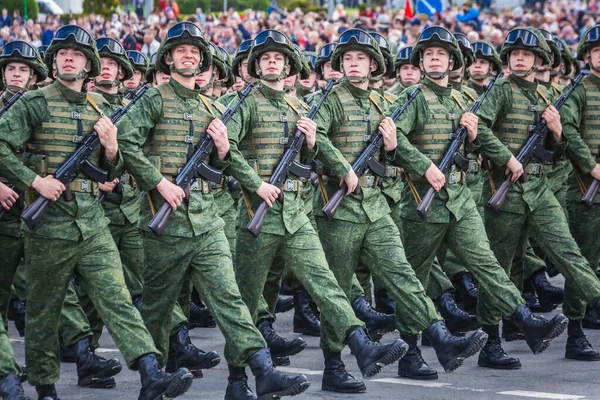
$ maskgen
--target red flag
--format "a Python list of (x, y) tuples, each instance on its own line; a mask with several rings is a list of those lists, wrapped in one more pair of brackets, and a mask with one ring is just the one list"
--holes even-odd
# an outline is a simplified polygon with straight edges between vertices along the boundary
[(409, 19), (411, 19), (415, 16), (414, 15), (411, 5), (411, 1), (409, 0), (405, 0), (404, 16)]

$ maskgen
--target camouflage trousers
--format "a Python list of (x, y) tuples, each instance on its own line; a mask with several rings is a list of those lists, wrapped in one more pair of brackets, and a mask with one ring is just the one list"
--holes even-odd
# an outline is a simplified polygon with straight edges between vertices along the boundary
[(20, 368), (16, 361), (14, 357), (12, 346), (9, 337), (5, 328), (5, 322), (3, 319), (0, 324), (0, 379), (9, 374), (20, 374)]
[(60, 365), (58, 342), (59, 319), (71, 277), (75, 274), (87, 289), (92, 300), (115, 342), (130, 368), (136, 369), (137, 358), (157, 351), (137, 309), (132, 305), (129, 293), (125, 285), (122, 268), (117, 249), (107, 227), (106, 228), (86, 240), (72, 241), (42, 237), (29, 232), (25, 236), (26, 276), (27, 285), (26, 342), (26, 360), (28, 367), (28, 380), (33, 385), (53, 384), (59, 379)]
[(23, 257), (24, 251), (24, 240), (22, 237), (18, 237), (6, 235), (0, 235), (0, 254), (2, 254), (3, 259), (2, 266), (0, 269), (0, 314), (3, 320), (4, 330), (8, 329), (7, 320), (7, 313), (12, 294), (11, 290), (11, 286), (20, 262)]
[(160, 358), (161, 366), (166, 364), (168, 354), (169, 336), (174, 308), (184, 285), (190, 279), (211, 312), (226, 341), (224, 355), (228, 363), (237, 366), (245, 366), (249, 357), (257, 351), (266, 347), (264, 340), (252, 321), (251, 315), (243, 301), (236, 283), (228, 242), (221, 226), (194, 238), (186, 238), (163, 235), (156, 237), (147, 231), (143, 233), (146, 265), (144, 269), (144, 283), (142, 315), (156, 345), (164, 355)]
[(15, 299), (25, 301), (26, 299), (26, 292), (25, 269), (25, 263), (23, 259), (19, 264), (19, 265), (13, 279), (13, 283), (12, 290), (11, 299)]
[(425, 291), (406, 259), (400, 234), (390, 215), (387, 215), (374, 222), (370, 223), (357, 223), (339, 220), (329, 221), (321, 216), (317, 218), (319, 233), (329, 265), (342, 289), (349, 294), (352, 286), (352, 278), (359, 262), (369, 267), (373, 276), (378, 279), (389, 293), (396, 301), (396, 326), (400, 332), (408, 334), (418, 334), (434, 322), (440, 319), (431, 300), (426, 296)]
[[(66, 296), (61, 310), (59, 331), (63, 344), (69, 347), (76, 343), (80, 340), (89, 337), (93, 348), (97, 347), (97, 341), (100, 335), (94, 336), (95, 332), (92, 331), (91, 324), (80, 302), (79, 297), (72, 283), (69, 283)], [(98, 317), (100, 321), (100, 334), (103, 326), (102, 320)], [(79, 291), (87, 291), (80, 285)], [(91, 308), (95, 309), (90, 299)]]
[(578, 298), (583, 299), (587, 304), (594, 305), (600, 298), (600, 283), (589, 263), (583, 256), (575, 240), (570, 232), (564, 211), (551, 190), (545, 189), (537, 198), (538, 204), (534, 210), (527, 207), (526, 214), (520, 214), (501, 211), (496, 213), (491, 209), (486, 209), (486, 227), (491, 244), (497, 259), (509, 275), (516, 249), (523, 252), (524, 248), (518, 249), (520, 243), (526, 243), (525, 239), (527, 235), (536, 241), (546, 256), (550, 259), (565, 278), (565, 302), (563, 309), (569, 318), (581, 319), (585, 310), (585, 306)]
[[(296, 277), (306, 289), (319, 308), (322, 317), (321, 330), (321, 347), (337, 353), (343, 349), (347, 334), (355, 327), (365, 325), (356, 318), (345, 294), (341, 289), (328, 265), (318, 236), (307, 219), (306, 223), (293, 234), (277, 235), (263, 232), (258, 238), (253, 238), (243, 227), (237, 229), (237, 246), (238, 278), (242, 297), (253, 315), (255, 315), (260, 303), (266, 280), (276, 256), (280, 256)], [(243, 222), (240, 226), (246, 226)]]
[(402, 232), (408, 261), (413, 267), (418, 278), (424, 285), (428, 285), (432, 263), (440, 246), (444, 243), (466, 267), (480, 283), (480, 299), (477, 306), (477, 316), (482, 325), (495, 325), (499, 323), (502, 316), (510, 318), (516, 310), (524, 301), (504, 270), (499, 265), (493, 254), (486, 236), (485, 229), (481, 218), (477, 211), (475, 203), (471, 199), (465, 206), (471, 209), (459, 220), (451, 216), (449, 223), (433, 223), (402, 218)]

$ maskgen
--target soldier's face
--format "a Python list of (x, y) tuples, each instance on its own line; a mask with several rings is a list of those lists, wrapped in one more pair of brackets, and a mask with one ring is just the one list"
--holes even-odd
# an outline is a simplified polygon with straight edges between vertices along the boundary
[(244, 80), (248, 81), (252, 79), (253, 79), (248, 73), (248, 59), (246, 58), (240, 63), (240, 67), (239, 69), (242, 76)]
[(374, 71), (377, 67), (376, 62), (371, 63), (371, 58), (369, 54), (362, 51), (352, 50), (344, 53), (342, 57), (342, 70), (345, 76), (350, 77), (366, 77), (368, 73)]
[[(520, 71), (525, 72), (531, 70), (534, 66), (536, 59), (535, 53), (528, 50), (518, 49), (512, 51), (509, 56), (509, 66), (512, 71)], [(541, 65), (542, 61), (543, 60), (539, 59), (537, 64)]]
[(418, 84), (421, 80), (421, 70), (418, 68), (410, 64), (403, 64), (398, 70), (398, 74), (399, 78), (403, 83), (408, 84)]
[(120, 71), (119, 64), (114, 60), (110, 58), (105, 57), (101, 57), (100, 60), (101, 68), (101, 72), (100, 76), (95, 79), (100, 80), (108, 80), (113, 81), (117, 79), (123, 79), (124, 73)]
[(326, 81), (332, 79), (332, 78), (339, 79), (343, 77), (343, 74), (340, 72), (335, 70), (331, 67), (331, 63), (332, 62), (328, 61), (327, 62), (323, 64), (322, 68), (323, 72), (323, 77)]
[(157, 84), (158, 85), (166, 83), (168, 83), (170, 79), (170, 75), (162, 73), (163, 72), (157, 71), (155, 75), (155, 77)]
[(212, 64), (209, 69), (206, 71), (199, 74), (195, 77), (195, 82), (198, 86), (202, 87), (206, 85), (213, 79), (214, 67)]
[(277, 51), (268, 51), (261, 54), (259, 58), (259, 67), (262, 73), (262, 74), (273, 75), (279, 75), (284, 70), (286, 57), (284, 53)]
[(431, 72), (436, 72), (443, 73), (448, 70), (450, 62), (450, 55), (449, 51), (442, 47), (430, 47), (423, 50), (422, 59), (422, 64), (426, 71)]
[(129, 80), (125, 81), (125, 87), (129, 89), (133, 89), (137, 88), (140, 84), (143, 76), (142, 72), (138, 70), (134, 70), (134, 72), (133, 76)]
[(18, 62), (12, 62), (7, 64), (4, 70), (3, 74), (7, 85), (14, 86), (21, 88), (25, 88), (30, 80), (31, 68), (26, 64)]
[(584, 55), (584, 59), (586, 63), (590, 64), (590, 67), (593, 68), (593, 67), (598, 68), (600, 65), (600, 47), (593, 47), (588, 53)]
[(87, 58), (84, 52), (74, 49), (60, 49), (56, 55), (56, 67), (59, 73), (66, 74), (77, 74), (81, 71), (87, 66), (88, 62)]
[(288, 76), (288, 77), (284, 79), (284, 87), (291, 87), (295, 85), (297, 81), (298, 77), (298, 75), (294, 75), (292, 76)]
[(489, 72), (491, 67), (491, 63), (488, 61), (484, 59), (476, 59), (474, 63), (469, 67), (469, 74), (472, 75), (485, 75)]
[(200, 52), (199, 48), (193, 45), (185, 44), (176, 46), (172, 49), (170, 54), (176, 69), (195, 69), (199, 66), (201, 59)]
[(306, 79), (300, 80), (300, 84), (306, 87), (313, 87), (316, 81), (317, 75), (315, 71), (312, 71), (308, 79)]
[(242, 79), (241, 77), (236, 77), (236, 80), (232, 88), (233, 90), (237, 91), (243, 89), (245, 85), (245, 83)]

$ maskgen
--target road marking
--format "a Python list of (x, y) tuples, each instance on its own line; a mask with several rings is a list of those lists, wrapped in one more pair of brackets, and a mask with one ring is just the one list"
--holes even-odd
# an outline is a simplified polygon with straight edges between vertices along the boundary
[(533, 398), (549, 399), (558, 400), (572, 400), (585, 399), (587, 396), (573, 395), (552, 393), (538, 392), (530, 391), (514, 390), (516, 391), (511, 391), (497, 392), (497, 394), (504, 395), (517, 396)]
[(288, 367), (278, 366), (277, 369), (278, 370), (283, 372), (294, 373), (309, 375), (323, 375), (323, 371), (314, 370), (299, 368), (292, 368)]
[(373, 382), (391, 383), (396, 384), (416, 386), (432, 388), (441, 388), (451, 386), (453, 385), (451, 383), (433, 382), (420, 381), (407, 379), (391, 378), (383, 378), (379, 379), (375, 379), (369, 380)]
[(94, 352), (101, 353), (108, 353), (119, 352), (119, 350), (118, 349), (108, 348), (98, 348), (94, 350), (96, 351)]
[(25, 342), (24, 339), (20, 339), (10, 338), (10, 342), (13, 343), (23, 344)]

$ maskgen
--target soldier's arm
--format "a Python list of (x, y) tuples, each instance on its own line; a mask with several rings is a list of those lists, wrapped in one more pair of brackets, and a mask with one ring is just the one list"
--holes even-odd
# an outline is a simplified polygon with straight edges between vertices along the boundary
[(332, 93), (324, 102), (318, 113), (317, 117), (315, 120), (317, 124), (316, 145), (319, 148), (318, 159), (323, 162), (330, 174), (334, 175), (341, 179), (353, 168), (338, 149), (333, 145), (328, 136), (330, 129), (334, 129), (341, 124), (343, 113), (338, 97)]
[(478, 128), (478, 135), (473, 144), (479, 145), (483, 154), (496, 165), (503, 165), (507, 163), (513, 155), (511, 151), (494, 135), (492, 129), (498, 118), (502, 118), (507, 113), (512, 101), (512, 97), (509, 90), (503, 90), (504, 85), (497, 84), (492, 87), (485, 100), (482, 103), (477, 115), (479, 119)]
[(157, 91), (151, 89), (133, 106), (117, 125), (119, 147), (124, 160), (126, 169), (134, 176), (137, 182), (143, 190), (152, 190), (159, 184), (163, 177), (157, 167), (148, 160), (143, 153), (142, 149), (148, 138), (150, 131), (160, 119), (162, 114), (162, 101), (160, 95)]
[(228, 135), (230, 146), (230, 163), (225, 172), (235, 177), (245, 189), (254, 194), (263, 182), (261, 178), (256, 172), (248, 163), (239, 149), (239, 145), (243, 138), (248, 134), (252, 134), (251, 130), (253, 125), (251, 117), (255, 114), (256, 110), (255, 104), (251, 95), (238, 110), (228, 125)]
[(45, 118), (47, 111), (47, 106), (44, 98), (41, 93), (30, 92), (21, 97), (0, 119), (0, 174), (21, 189), (30, 187), (37, 176), (37, 174), (23, 164), (16, 154), (18, 149), (28, 141), (36, 126), (40, 125)]
[[(396, 151), (394, 162), (409, 172), (421, 176), (423, 176), (431, 165), (432, 161), (411, 144), (407, 136), (413, 132), (419, 132), (423, 130), (424, 122), (422, 116), (428, 115), (428, 112), (423, 94), (419, 92), (419, 95), (412, 101), (403, 114), (396, 122), (397, 141), (398, 145)], [(394, 104), (394, 108), (401, 107), (405, 104), (410, 94), (414, 91), (414, 87), (410, 87), (402, 92)]]
[[(580, 169), (582, 173), (587, 174), (595, 167), (597, 163), (595, 158), (592, 154), (592, 149), (589, 148), (580, 135), (581, 122), (581, 118), (585, 104), (585, 90), (580, 87), (574, 90), (561, 109), (561, 121), (563, 129), (563, 134), (569, 143), (566, 149), (566, 156)], [(593, 149), (599, 152), (600, 149)]]

